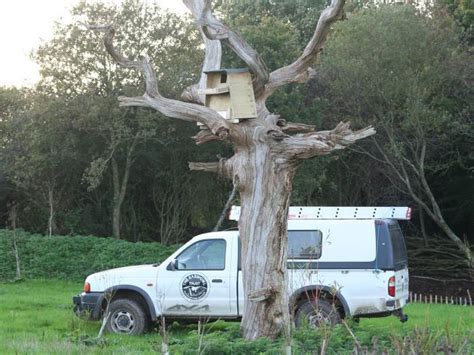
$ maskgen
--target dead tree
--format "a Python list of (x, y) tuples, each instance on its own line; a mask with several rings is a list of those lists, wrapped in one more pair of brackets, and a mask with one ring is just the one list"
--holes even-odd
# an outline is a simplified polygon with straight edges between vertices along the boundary
[(232, 180), (240, 195), (241, 211), (239, 224), (245, 297), (245, 306), (241, 327), (245, 338), (250, 340), (263, 336), (274, 338), (283, 331), (287, 334), (290, 324), (289, 301), (287, 293), (286, 261), (287, 255), (287, 217), (293, 178), (298, 167), (304, 160), (331, 153), (375, 133), (374, 129), (369, 127), (356, 131), (351, 131), (349, 123), (340, 123), (333, 130), (316, 132), (314, 126), (290, 122), (269, 111), (266, 106), (266, 100), (279, 88), (287, 84), (306, 82), (312, 73), (311, 65), (321, 50), (328, 34), (330, 25), (342, 17), (344, 0), (332, 0), (331, 5), (322, 12), (313, 35), (300, 57), (290, 64), (269, 73), (262, 58), (244, 39), (227, 27), (213, 15), (210, 0), (183, 0), (190, 10), (203, 37), (206, 48), (203, 71), (220, 68), (221, 56), (221, 42), (230, 47), (247, 65), (251, 73), (257, 112), (257, 117), (234, 124), (227, 121), (216, 111), (202, 105), (203, 99), (198, 90), (204, 86), (206, 76), (202, 74), (199, 83), (186, 89), (182, 95), (183, 101), (168, 99), (160, 94), (157, 78), (147, 56), (135, 61), (125, 57), (113, 46), (114, 30), (112, 26), (89, 26), (93, 29), (105, 32), (104, 41), (106, 49), (116, 62), (123, 67), (139, 70), (143, 73), (146, 83), (145, 93), (138, 97), (119, 97), (120, 106), (138, 106), (152, 108), (169, 117), (199, 123), (205, 128), (194, 137), (198, 145), (218, 139), (233, 145), (235, 154), (230, 158), (211, 163), (189, 163), (189, 169), (215, 173)]
[(12, 202), (12, 203), (8, 205), (8, 216), (11, 224), (12, 234), (12, 244), (13, 252), (15, 257), (16, 269), (16, 276), (15, 280), (21, 280), (21, 269), (19, 251), (17, 241), (16, 227), (17, 219), (17, 207), (16, 202)]

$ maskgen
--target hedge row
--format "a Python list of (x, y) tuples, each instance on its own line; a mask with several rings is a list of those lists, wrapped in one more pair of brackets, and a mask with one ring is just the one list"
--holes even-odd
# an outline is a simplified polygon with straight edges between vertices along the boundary
[[(27, 278), (56, 278), (81, 281), (89, 274), (106, 269), (130, 265), (158, 263), (166, 259), (178, 246), (164, 246), (158, 243), (145, 243), (139, 242), (135, 243), (109, 238), (101, 238), (90, 236), (55, 236), (49, 237), (25, 232), (20, 230), (16, 232), (18, 249), (21, 263), (22, 277)], [(8, 230), (0, 230), (0, 280), (14, 279), (16, 271), (12, 232)]]

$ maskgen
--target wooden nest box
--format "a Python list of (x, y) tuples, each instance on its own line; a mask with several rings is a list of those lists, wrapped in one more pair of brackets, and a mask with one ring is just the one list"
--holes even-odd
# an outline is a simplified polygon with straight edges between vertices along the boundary
[(233, 123), (238, 123), (241, 119), (257, 118), (256, 108), (251, 75), (247, 69), (223, 69), (204, 72), (207, 74), (207, 88), (198, 92), (205, 95), (205, 106), (215, 110), (223, 117), (227, 120)]

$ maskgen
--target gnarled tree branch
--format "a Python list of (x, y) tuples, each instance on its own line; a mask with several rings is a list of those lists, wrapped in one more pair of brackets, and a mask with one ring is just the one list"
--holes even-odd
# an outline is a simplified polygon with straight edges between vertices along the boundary
[(138, 60), (134, 61), (127, 58), (117, 51), (113, 43), (115, 32), (114, 28), (110, 25), (104, 26), (89, 26), (90, 29), (105, 32), (104, 43), (107, 51), (118, 64), (123, 67), (132, 69), (141, 70), (145, 78), (146, 89), (145, 94), (141, 97), (119, 97), (121, 106), (135, 106), (150, 107), (171, 118), (175, 118), (190, 121), (199, 122), (207, 126), (213, 134), (217, 135), (221, 139), (226, 139), (229, 132), (229, 127), (226, 121), (215, 111), (209, 108), (199, 105), (166, 98), (159, 93), (157, 80), (155, 73), (149, 60), (146, 56)]
[(332, 0), (330, 5), (322, 12), (317, 24), (314, 34), (299, 58), (291, 64), (276, 70), (271, 73), (265, 89), (265, 96), (268, 97), (279, 87), (289, 83), (300, 82), (306, 82), (312, 74), (312, 70), (310, 67), (321, 50), (329, 32), (330, 26), (336, 21), (342, 17), (345, 0)]
[(279, 153), (291, 160), (295, 159), (300, 160), (308, 159), (316, 156), (328, 154), (335, 150), (343, 149), (359, 140), (370, 136), (376, 133), (374, 129), (370, 126), (357, 131), (350, 130), (350, 123), (344, 123), (340, 122), (334, 130), (302, 134), (286, 137), (276, 149), (280, 150)]
[[(220, 69), (222, 53), (221, 44), (219, 40), (214, 40), (208, 39), (201, 28), (199, 28), (203, 41), (205, 45), (205, 55), (202, 68), (199, 82), (185, 89), (181, 96), (184, 101), (192, 102), (202, 104), (204, 104), (205, 100), (205, 95), (199, 94), (197, 90), (206, 88), (207, 77), (205, 73), (207, 71)], [(198, 6), (199, 4), (195, 5)]]
[(218, 173), (219, 169), (219, 162), (189, 162), (188, 165), (190, 170), (197, 171), (202, 171), (207, 172)]
[(258, 97), (263, 90), (269, 78), (268, 70), (263, 60), (255, 50), (240, 36), (231, 30), (221, 22), (212, 14), (211, 0), (183, 0), (186, 6), (190, 9), (196, 22), (196, 25), (199, 26), (207, 37), (212, 40), (219, 40), (223, 41), (246, 63), (250, 70), (254, 74), (253, 83), (255, 96)]
[(233, 177), (233, 169), (231, 159), (220, 158), (218, 162), (189, 162), (188, 165), (190, 170), (196, 171), (200, 171), (216, 173), (221, 177), (232, 179)]
[(303, 133), (314, 132), (315, 130), (315, 126), (301, 123), (297, 123), (289, 122), (284, 119), (278, 119), (275, 125), (279, 126), (282, 131), (288, 133)]
[(219, 140), (219, 138), (211, 132), (210, 131), (206, 129), (207, 130), (200, 130), (196, 135), (192, 137), (195, 141), (197, 145), (203, 144), (208, 142), (213, 141)]

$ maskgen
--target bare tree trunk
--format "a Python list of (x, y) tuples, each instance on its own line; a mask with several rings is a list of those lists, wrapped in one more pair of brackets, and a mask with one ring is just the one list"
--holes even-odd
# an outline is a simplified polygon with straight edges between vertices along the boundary
[(53, 232), (54, 220), (54, 213), (55, 215), (54, 208), (54, 186), (48, 185), (48, 199), (49, 209), (48, 228), (48, 236), (52, 237)]
[(429, 246), (428, 237), (426, 233), (426, 229), (424, 216), (424, 212), (422, 208), (420, 208), (419, 211), (419, 221), (421, 229), (421, 231), (424, 243), (424, 246), (427, 247)]
[(15, 258), (16, 266), (16, 278), (17, 280), (21, 279), (21, 269), (20, 260), (17, 242), (16, 227), (17, 216), (16, 203), (14, 202), (10, 205), (9, 212), (9, 217), (12, 229), (13, 235), (13, 250)]
[(139, 137), (139, 133), (137, 133), (128, 148), (123, 174), (122, 181), (120, 181), (119, 170), (117, 161), (114, 155), (111, 159), (113, 180), (113, 218), (112, 224), (113, 230), (113, 236), (118, 239), (122, 238), (121, 237), (121, 210), (126, 193), (127, 189), (130, 171), (134, 161), (133, 156), (134, 151)]
[(13, 232), (13, 245), (15, 258), (16, 264), (16, 278), (17, 280), (21, 279), (21, 271), (20, 260), (17, 242), (16, 229), (14, 229)]
[(230, 208), (232, 204), (235, 199), (235, 197), (237, 190), (237, 185), (234, 185), (232, 190), (228, 198), (219, 218), (214, 228), (213, 227), (213, 231), (218, 231), (222, 224), (223, 223), (228, 211)]
[(120, 186), (118, 166), (116, 159), (112, 157), (111, 163), (112, 167), (113, 189), (113, 194), (112, 229), (113, 236), (118, 239), (120, 239), (120, 226), (121, 206), (122, 204), (120, 198)]
[(285, 167), (275, 163), (270, 154), (268, 147), (263, 145), (254, 147), (249, 152), (239, 154), (236, 158), (242, 158), (242, 166), (236, 172), (239, 177), (239, 188), (241, 200), (241, 215), (239, 221), (239, 229), (242, 246), (242, 257), (241, 261), (245, 296), (244, 316), (241, 325), (242, 330), (246, 339), (255, 339), (262, 336), (275, 335), (283, 331), (285, 335), (289, 335), (290, 319), (286, 270), (287, 248), (287, 216), (294, 172), (294, 168)]
[(424, 152), (421, 160), (420, 169), (420, 176), (422, 184), (424, 191), (428, 198), (431, 204), (432, 209), (427, 210), (427, 205), (423, 203), (423, 207), (426, 207), (425, 210), (434, 220), (438, 225), (445, 233), (457, 246), (466, 256), (468, 267), (469, 265), (470, 270), (471, 278), (474, 273), (473, 271), (474, 267), (474, 257), (471, 249), (469, 245), (462, 240), (450, 227), (445, 220), (438, 203), (434, 196), (425, 176), (424, 163)]
[(160, 221), (159, 226), (160, 242), (165, 245), (170, 245), (181, 241), (186, 231), (186, 223), (189, 216), (189, 213), (183, 204), (185, 204), (184, 199), (187, 192), (186, 187), (188, 183), (188, 178), (186, 177), (182, 180), (177, 178), (164, 188), (162, 193), (158, 193), (157, 185), (153, 186), (152, 200), (158, 217)]
[(240, 193), (241, 213), (239, 220), (239, 232), (242, 248), (241, 260), (245, 298), (244, 314), (241, 325), (242, 332), (245, 339), (250, 340), (265, 336), (275, 338), (283, 331), (288, 340), (291, 323), (290, 319), (286, 271), (287, 247), (287, 219), (289, 202), (294, 174), (298, 166), (306, 159), (329, 153), (375, 133), (371, 127), (355, 132), (351, 131), (348, 124), (340, 123), (333, 131), (323, 131), (291, 136), (269, 129), (266, 122), (271, 116), (264, 116), (239, 123), (240, 133), (234, 137), (235, 155), (228, 160), (222, 159), (217, 163), (190, 163), (190, 169), (217, 173), (232, 178)]

